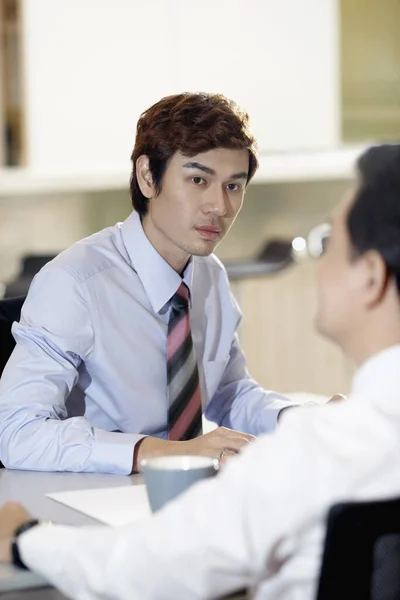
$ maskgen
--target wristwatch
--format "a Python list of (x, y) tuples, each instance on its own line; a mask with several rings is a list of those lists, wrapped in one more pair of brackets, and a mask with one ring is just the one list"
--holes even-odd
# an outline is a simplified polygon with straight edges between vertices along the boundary
[(16, 566), (23, 569), (29, 569), (24, 563), (21, 558), (18, 545), (18, 539), (20, 535), (32, 528), (40, 524), (40, 521), (36, 519), (32, 519), (27, 521), (20, 526), (15, 530), (11, 544), (12, 563)]

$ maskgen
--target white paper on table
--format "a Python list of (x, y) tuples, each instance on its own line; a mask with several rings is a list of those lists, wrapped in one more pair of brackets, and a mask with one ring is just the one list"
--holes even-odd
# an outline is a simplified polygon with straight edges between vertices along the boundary
[(47, 497), (85, 514), (108, 525), (115, 526), (126, 525), (145, 517), (151, 514), (146, 488), (144, 484), (139, 485), (125, 486), (119, 487), (70, 491), (64, 492), (50, 493), (46, 495)]

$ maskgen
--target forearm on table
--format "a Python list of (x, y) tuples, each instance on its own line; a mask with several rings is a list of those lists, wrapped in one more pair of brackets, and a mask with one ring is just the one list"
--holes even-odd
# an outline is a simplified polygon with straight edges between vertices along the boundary
[[(131, 598), (130, 590), (125, 588), (125, 593), (120, 591), (115, 595), (117, 586), (113, 574), (112, 565), (123, 545), (123, 533), (126, 528), (90, 527), (71, 527), (59, 525), (48, 526), (44, 525), (33, 528), (20, 536), (18, 544), (21, 557), (25, 565), (31, 570), (39, 574), (70, 597), (78, 599), (93, 600), (99, 598), (99, 590), (104, 594), (111, 594), (119, 600), (127, 600)], [(126, 568), (125, 577), (130, 570)]]
[(0, 453), (2, 461), (6, 467), (16, 469), (51, 471), (61, 471), (129, 474), (132, 469), (132, 465), (134, 446), (142, 437), (142, 435), (111, 432), (93, 428), (84, 417), (73, 417), (62, 420), (44, 416), (37, 418), (34, 413), (11, 417), (8, 424), (2, 424), (0, 436)]
[(246, 360), (236, 334), (230, 350), (230, 357), (218, 387), (206, 410), (205, 417), (219, 425), (256, 435), (271, 431), (276, 428), (278, 417), (280, 410), (292, 404), (290, 400), (284, 396), (275, 392), (266, 391), (251, 377), (247, 368)]
[(270, 392), (263, 389), (253, 379), (242, 379), (242, 380), (229, 383), (219, 388), (206, 411), (206, 417), (220, 425), (255, 435), (273, 431), (276, 427), (280, 411), (287, 407), (292, 406), (292, 402), (284, 396), (275, 392)]

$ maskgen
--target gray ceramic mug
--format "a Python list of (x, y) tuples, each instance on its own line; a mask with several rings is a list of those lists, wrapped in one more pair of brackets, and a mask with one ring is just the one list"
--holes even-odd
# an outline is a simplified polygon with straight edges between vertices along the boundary
[(219, 463), (218, 459), (200, 456), (185, 456), (174, 455), (172, 456), (160, 456), (142, 460), (140, 465), (144, 475), (150, 506), (153, 512), (158, 510), (171, 500), (189, 488), (193, 484), (202, 479), (214, 476), (218, 473), (219, 467)]

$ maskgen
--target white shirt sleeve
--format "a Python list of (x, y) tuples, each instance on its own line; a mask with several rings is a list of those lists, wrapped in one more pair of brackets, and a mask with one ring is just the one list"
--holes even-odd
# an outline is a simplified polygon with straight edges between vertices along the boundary
[[(299, 426), (297, 418), (289, 420), (274, 436), (265, 436), (228, 464), (217, 477), (198, 484), (154, 516), (128, 527), (114, 529), (102, 528), (37, 527), (20, 536), (20, 552), (25, 563), (72, 597), (79, 599), (111, 598), (121, 600), (136, 598), (157, 599), (198, 598), (217, 597), (243, 587), (254, 585), (262, 572), (272, 568), (273, 560), (282, 542), (295, 532), (306, 516), (315, 512), (315, 502), (309, 492), (317, 479), (318, 455), (316, 436)], [(294, 491), (297, 499), (293, 504)]]

